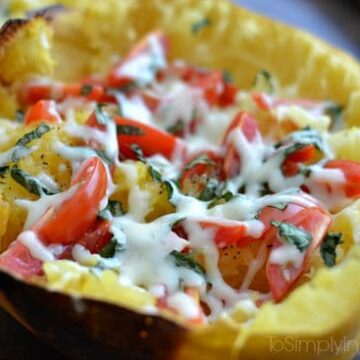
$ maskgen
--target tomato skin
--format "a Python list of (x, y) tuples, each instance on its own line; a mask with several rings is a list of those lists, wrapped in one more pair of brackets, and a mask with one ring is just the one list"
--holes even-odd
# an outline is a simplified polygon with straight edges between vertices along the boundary
[(229, 178), (233, 177), (239, 174), (241, 167), (241, 160), (233, 144), (229, 143), (229, 138), (233, 130), (237, 128), (242, 132), (249, 143), (254, 142), (256, 138), (260, 136), (258, 125), (254, 117), (248, 113), (244, 112), (239, 112), (234, 118), (230, 124), (226, 132), (223, 139), (223, 145), (226, 149), (226, 153), (224, 161), (223, 170), (226, 177)]
[[(106, 101), (111, 102), (116, 102), (113, 98), (106, 95), (104, 87), (102, 85), (92, 84), (86, 83), (65, 84), (61, 84), (61, 83), (53, 85), (51, 84), (29, 84), (24, 87), (20, 96), (21, 100), (24, 104), (34, 104), (42, 100), (49, 100), (62, 101), (69, 97), (83, 97), (91, 101), (104, 102)], [(87, 84), (89, 87), (88, 93), (82, 93), (84, 88)]]
[[(223, 158), (215, 153), (210, 151), (206, 151), (206, 152), (195, 155), (190, 158), (185, 165), (179, 181), (180, 188), (184, 193), (191, 194), (194, 196), (199, 196), (206, 186), (206, 182), (211, 178), (224, 179), (224, 175), (222, 169)], [(199, 163), (194, 165), (190, 168), (186, 168), (190, 163), (198, 158), (202, 155), (209, 159), (212, 163)]]
[(294, 176), (298, 173), (299, 169), (299, 164), (309, 164), (315, 159), (317, 151), (315, 145), (309, 144), (304, 146), (298, 150), (288, 155), (284, 161), (282, 165), (282, 170), (285, 176)]
[(331, 218), (330, 214), (318, 208), (306, 208), (296, 213), (285, 221), (312, 234), (312, 241), (309, 247), (305, 250), (302, 264), (300, 267), (296, 267), (292, 264), (286, 264), (282, 266), (279, 264), (270, 263), (271, 252), (272, 252), (284, 245), (283, 241), (278, 239), (278, 229), (274, 227), (270, 228), (265, 236), (265, 241), (267, 241), (271, 247), (271, 249), (266, 266), (266, 273), (269, 284), (270, 291), (274, 300), (277, 302), (281, 301), (289, 292), (296, 283), (297, 280), (309, 269), (312, 253), (320, 244), (326, 234), (331, 223)]
[(23, 278), (28, 279), (36, 275), (42, 275), (42, 261), (34, 258), (26, 246), (22, 244), (19, 240), (15, 240), (15, 241), (11, 243), (9, 247), (5, 252), (0, 255), (0, 267)]
[(83, 245), (86, 248), (92, 253), (99, 253), (99, 251), (111, 241), (112, 235), (110, 232), (110, 227), (111, 223), (107, 220), (98, 220), (93, 227), (93, 228), (86, 232), (77, 244)]
[(56, 105), (55, 101), (51, 100), (40, 100), (35, 104), (28, 109), (25, 115), (24, 121), (26, 125), (32, 124), (38, 122), (44, 122), (53, 124), (57, 124), (62, 121), (60, 116), (56, 109)]
[(224, 248), (227, 246), (234, 245), (238, 247), (243, 247), (247, 245), (254, 240), (246, 235), (248, 228), (246, 224), (239, 221), (229, 221), (223, 220), (219, 221), (211, 220), (202, 220), (198, 222), (204, 230), (214, 230), (214, 237), (213, 239), (219, 249)]
[(342, 171), (345, 177), (346, 182), (344, 186), (345, 193), (347, 197), (352, 198), (356, 198), (360, 197), (360, 163), (356, 161), (350, 160), (329, 160), (325, 165), (325, 169), (338, 169)]
[(141, 134), (135, 135), (119, 134), (118, 137), (120, 152), (126, 159), (136, 159), (136, 155), (131, 148), (131, 145), (135, 144), (139, 146), (143, 152), (144, 156), (148, 157), (156, 154), (160, 154), (169, 159), (171, 159), (177, 147), (180, 146), (180, 149), (185, 149), (184, 145), (181, 140), (172, 135), (162, 131), (156, 128), (134, 120), (123, 118), (119, 116), (115, 116), (115, 121), (117, 125), (124, 126), (131, 126), (140, 129)]
[(150, 53), (152, 48), (152, 38), (160, 45), (165, 58), (167, 58), (169, 51), (169, 40), (165, 34), (161, 30), (156, 30), (145, 37), (138, 42), (121, 62), (116, 65), (109, 73), (107, 79), (107, 83), (109, 87), (116, 88), (122, 87), (127, 85), (137, 80), (124, 75), (120, 74), (122, 67), (136, 61), (140, 57), (146, 55)]
[(36, 232), (41, 240), (46, 244), (56, 243), (65, 245), (75, 243), (91, 226), (97, 218), (100, 202), (105, 196), (107, 185), (107, 177), (106, 170), (100, 159), (93, 157), (84, 162), (76, 174), (72, 181), (72, 187), (76, 187), (75, 193), (68, 199), (64, 201), (58, 209), (50, 208), (40, 220), (34, 225), (32, 230)]

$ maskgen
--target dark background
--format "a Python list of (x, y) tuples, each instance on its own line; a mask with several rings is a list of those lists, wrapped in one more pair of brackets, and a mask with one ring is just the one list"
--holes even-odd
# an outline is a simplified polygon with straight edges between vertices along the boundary
[[(282, 21), (305, 29), (315, 34), (338, 47), (343, 49), (360, 59), (360, 6), (356, 6), (357, 1), (314, 0), (236, 0), (237, 3), (250, 9)], [(65, 359), (25, 330), (4, 312), (0, 309), (0, 359), (20, 360), (33, 358), (38, 360), (47, 359), (58, 360)]]

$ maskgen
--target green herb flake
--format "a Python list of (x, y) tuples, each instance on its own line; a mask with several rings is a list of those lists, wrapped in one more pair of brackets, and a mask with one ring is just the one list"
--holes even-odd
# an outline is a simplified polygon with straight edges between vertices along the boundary
[(140, 136), (144, 135), (144, 130), (138, 127), (131, 125), (117, 125), (116, 127), (118, 136), (119, 135), (134, 136)]
[(185, 128), (184, 122), (182, 120), (178, 120), (175, 124), (171, 126), (166, 129), (167, 132), (174, 135), (178, 135), (182, 133), (184, 130), (184, 126)]
[(312, 236), (310, 233), (299, 228), (290, 223), (277, 221), (272, 221), (271, 224), (277, 228), (278, 228), (278, 232), (280, 237), (285, 241), (296, 246), (298, 250), (302, 252), (309, 247), (312, 241)]
[(93, 149), (100, 159), (104, 161), (108, 166), (111, 166), (113, 164), (113, 160), (108, 156), (104, 150), (97, 149)]
[(232, 84), (233, 82), (233, 77), (231, 73), (227, 70), (223, 70), (222, 74), (223, 80), (224, 82), (228, 84)]
[(269, 207), (278, 209), (279, 210), (284, 211), (288, 206), (288, 204), (286, 203), (279, 203), (275, 204), (269, 205)]
[(262, 92), (270, 94), (274, 92), (275, 89), (274, 82), (272, 75), (266, 70), (260, 70), (256, 75), (253, 85), (253, 90), (258, 92)]
[(195, 35), (196, 35), (202, 30), (206, 27), (211, 25), (211, 20), (208, 18), (204, 18), (192, 24), (191, 29), (192, 34)]
[(100, 103), (96, 105), (95, 112), (96, 120), (99, 125), (105, 125), (111, 121), (111, 119), (109, 115), (103, 111), (103, 107), (107, 104), (102, 104)]
[(110, 258), (114, 257), (117, 243), (115, 239), (111, 239), (111, 241), (107, 244), (100, 250), (99, 255), (104, 258)]
[(216, 164), (215, 162), (208, 157), (209, 156), (205, 154), (201, 154), (201, 155), (197, 157), (190, 162), (185, 166), (185, 170), (189, 170), (196, 166), (197, 165), (201, 164), (215, 166)]
[(113, 217), (119, 217), (125, 214), (125, 212), (124, 210), (121, 202), (114, 200), (109, 200), (107, 206), (103, 209), (99, 211), (98, 216), (99, 218), (107, 220), (110, 220), (109, 212)]
[(50, 126), (44, 123), (41, 123), (39, 126), (32, 131), (26, 134), (16, 142), (16, 146), (25, 146), (35, 139), (38, 139), (42, 137), (43, 135), (51, 130)]
[(92, 91), (93, 88), (92, 85), (88, 84), (84, 84), (81, 88), (80, 90), (80, 94), (81, 96), (85, 96), (89, 95)]
[(5, 166), (1, 166), (0, 169), (0, 176), (3, 177), (4, 177), (5, 174), (9, 171), (10, 167), (7, 165)]
[(43, 194), (49, 195), (53, 195), (57, 193), (58, 192), (51, 189), (50, 189), (44, 184), (39, 180), (28, 174), (24, 171), (20, 169), (17, 167), (13, 167), (10, 172), (11, 177), (19, 184), (23, 186), (25, 188), (31, 193), (40, 196)]
[(217, 197), (221, 195), (218, 194), (220, 193), (222, 189), (222, 185), (217, 179), (211, 178), (207, 180), (207, 182), (203, 191), (202, 191), (198, 197), (198, 199), (204, 201), (208, 201), (212, 200)]
[(321, 245), (320, 249), (320, 253), (322, 258), (324, 262), (327, 267), (331, 267), (335, 265), (336, 263), (336, 255), (337, 257), (336, 250), (337, 246), (342, 243), (341, 238), (342, 240), (342, 233), (328, 233), (325, 237)]
[(220, 205), (226, 203), (235, 197), (235, 196), (232, 192), (228, 191), (218, 197), (214, 200), (208, 205), (208, 209), (210, 209), (218, 205)]
[(24, 121), (25, 115), (23, 110), (19, 109), (17, 111), (16, 109), (15, 118), (16, 122), (20, 123), (24, 123)]
[(151, 177), (154, 181), (158, 182), (162, 182), (162, 177), (160, 172), (152, 166), (148, 164), (148, 169)]
[(329, 116), (331, 120), (331, 124), (330, 128), (333, 130), (338, 130), (336, 129), (341, 128), (343, 117), (343, 110), (344, 110), (343, 106), (333, 103), (330, 104), (330, 105), (325, 108), (325, 114)]
[(144, 163), (146, 163), (146, 159), (141, 148), (138, 144), (131, 144), (130, 146), (134, 153), (137, 159), (138, 160)]
[(175, 250), (173, 250), (170, 254), (173, 258), (176, 266), (179, 267), (183, 267), (192, 270), (200, 275), (205, 277), (206, 273), (204, 268), (189, 254), (185, 254)]

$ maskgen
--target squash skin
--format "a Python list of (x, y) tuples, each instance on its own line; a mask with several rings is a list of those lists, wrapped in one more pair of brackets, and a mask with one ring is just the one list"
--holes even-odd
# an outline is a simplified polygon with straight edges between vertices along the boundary
[(138, 360), (149, 359), (149, 353), (153, 359), (170, 359), (174, 357), (187, 332), (186, 328), (174, 322), (159, 316), (146, 315), (115, 305), (99, 301), (87, 299), (79, 299), (59, 293), (48, 291), (42, 287), (27, 284), (0, 270), (0, 305), (29, 330), (54, 347), (60, 352), (73, 359), (117, 359), (121, 358)]

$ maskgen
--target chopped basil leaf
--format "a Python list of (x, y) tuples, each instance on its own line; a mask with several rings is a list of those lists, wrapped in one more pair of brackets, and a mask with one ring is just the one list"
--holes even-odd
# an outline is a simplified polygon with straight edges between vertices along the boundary
[(217, 180), (218, 179), (210, 178), (207, 182), (205, 188), (201, 193), (198, 198), (200, 200), (205, 201), (209, 201), (217, 197), (221, 196), (221, 194), (223, 190), (224, 185)]
[(7, 165), (5, 166), (0, 167), (0, 176), (2, 176), (2, 177), (9, 171), (10, 167)]
[(32, 140), (41, 138), (43, 135), (51, 130), (50, 126), (44, 123), (41, 123), (39, 126), (32, 131), (26, 134), (16, 142), (16, 146), (25, 146), (29, 144)]
[(14, 180), (25, 188), (31, 193), (40, 196), (43, 194), (49, 195), (53, 195), (57, 193), (58, 192), (51, 189), (50, 189), (44, 184), (41, 181), (30, 175), (25, 172), (17, 167), (13, 167), (10, 172), (11, 176)]
[(170, 224), (170, 228), (172, 229), (181, 223), (185, 220), (186, 220), (186, 217), (182, 217), (178, 219), (174, 221), (174, 222)]
[(111, 258), (114, 256), (115, 252), (115, 250), (117, 242), (113, 239), (111, 239), (111, 241), (107, 244), (100, 250), (99, 255), (104, 258)]
[(276, 204), (268, 205), (269, 207), (278, 209), (279, 210), (284, 211), (288, 206), (288, 204), (286, 203), (278, 203)]
[(131, 146), (130, 146), (134, 153), (137, 159), (138, 160), (144, 163), (146, 163), (146, 159), (141, 148), (138, 144), (131, 144)]
[(206, 273), (205, 270), (191, 255), (182, 253), (178, 251), (174, 250), (169, 254), (174, 258), (175, 264), (178, 267), (183, 267), (192, 270), (200, 275), (205, 276)]
[(229, 191), (227, 191), (219, 197), (218, 197), (214, 200), (208, 205), (208, 209), (210, 209), (218, 205), (220, 205), (226, 203), (235, 197), (235, 195)]
[(166, 188), (168, 195), (168, 200), (169, 200), (173, 197), (174, 191), (173, 186), (173, 182), (171, 181), (164, 181), (163, 183)]
[(196, 35), (197, 34), (204, 28), (211, 25), (211, 20), (208, 18), (204, 18), (192, 24), (191, 29), (192, 34)]
[(232, 84), (233, 82), (233, 78), (231, 73), (227, 70), (223, 70), (222, 74), (223, 80), (225, 83)]
[(157, 182), (162, 182), (162, 177), (159, 171), (157, 170), (152, 166), (148, 164), (148, 167), (150, 175), (153, 180)]
[(266, 70), (260, 70), (256, 75), (253, 85), (253, 90), (256, 91), (268, 93), (270, 94), (273, 93), (275, 88), (273, 79), (271, 73)]
[(285, 241), (296, 246), (298, 250), (302, 252), (309, 247), (312, 241), (312, 236), (310, 233), (299, 228), (290, 223), (277, 221), (272, 221), (271, 224), (277, 228), (278, 228), (278, 232), (280, 237)]
[(174, 135), (177, 135), (182, 133), (184, 129), (184, 122), (182, 120), (178, 120), (175, 124), (167, 128), (166, 131)]
[(302, 165), (303, 164), (298, 165), (300, 166), (299, 173), (303, 175), (307, 178), (310, 176), (312, 171), (310, 167)]
[(15, 118), (16, 122), (20, 123), (24, 123), (24, 119), (25, 115), (23, 110), (19, 109), (18, 109), (15, 114)]
[(343, 111), (343, 107), (337, 104), (333, 103), (331, 103), (325, 110), (325, 114), (329, 116), (331, 120), (331, 124), (330, 128), (333, 129), (331, 130), (341, 128), (342, 119)]
[(116, 127), (118, 136), (119, 135), (136, 136), (140, 136), (144, 135), (144, 133), (143, 129), (140, 128), (132, 125), (117, 125)]
[(295, 132), (290, 135), (290, 139), (296, 144), (303, 145), (307, 145), (311, 144), (315, 146), (319, 151), (324, 152), (324, 146), (322, 138), (320, 132), (316, 130), (314, 130), (309, 127), (305, 127), (305, 128), (299, 131)]
[(107, 104), (100, 104), (100, 103), (96, 105), (95, 112), (96, 120), (99, 125), (105, 125), (111, 121), (111, 119), (109, 115), (103, 111), (103, 107)]
[(125, 212), (121, 203), (121, 202), (114, 200), (109, 200), (107, 206), (103, 209), (99, 211), (98, 216), (99, 218), (107, 220), (110, 220), (109, 212), (114, 217), (119, 217), (125, 214)]
[(113, 160), (106, 154), (104, 150), (97, 149), (93, 149), (99, 157), (102, 160), (109, 166), (111, 166), (113, 164)]
[(209, 156), (205, 154), (201, 154), (201, 155), (197, 157), (185, 166), (185, 170), (188, 170), (199, 164), (211, 165), (215, 165), (216, 163), (208, 157)]
[(342, 233), (328, 233), (325, 237), (321, 245), (320, 249), (320, 253), (322, 258), (324, 262), (327, 267), (331, 267), (335, 265), (336, 263), (336, 255), (337, 257), (336, 250), (337, 246), (342, 243), (341, 238), (342, 240)]
[(92, 85), (88, 84), (84, 84), (81, 89), (80, 91), (80, 95), (85, 96), (89, 95), (92, 91), (93, 88)]
[(265, 183), (261, 184), (261, 187), (259, 191), (259, 195), (262, 197), (268, 195), (273, 194), (273, 193), (270, 188), (268, 184), (269, 183)]

